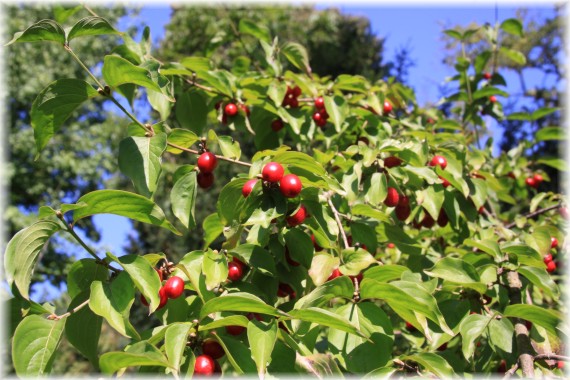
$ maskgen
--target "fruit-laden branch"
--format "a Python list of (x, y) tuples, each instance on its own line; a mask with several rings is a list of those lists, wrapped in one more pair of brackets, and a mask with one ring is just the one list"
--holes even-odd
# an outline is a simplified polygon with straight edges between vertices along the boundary
[[(252, 164), (234, 159), (227, 158), (223, 156), (219, 155), (215, 155), (216, 158), (225, 161), (233, 163), (244, 166), (250, 167), (253, 165)], [(182, 147), (172, 143), (168, 143), (168, 145), (174, 148), (185, 151), (186, 152), (195, 154), (199, 155), (200, 153), (199, 152), (195, 150)]]
[[(523, 215), (525, 218), (530, 219), (528, 218), (533, 218), (547, 212), (561, 207), (561, 203), (554, 205), (546, 208), (540, 209), (530, 213)], [(516, 222), (513, 222), (506, 224), (505, 227), (510, 229), (516, 225)]]
[[(534, 356), (533, 360), (541, 360), (543, 359), (548, 360), (569, 361), (570, 361), (570, 357), (566, 356), (549, 353), (550, 354), (541, 354)], [(516, 371), (519, 367), (519, 363), (515, 363), (505, 374), (503, 378), (503, 380), (509, 379)]]

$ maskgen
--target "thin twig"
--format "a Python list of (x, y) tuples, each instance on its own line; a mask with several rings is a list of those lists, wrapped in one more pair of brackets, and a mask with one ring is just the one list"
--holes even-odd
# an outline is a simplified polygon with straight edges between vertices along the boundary
[(340, 219), (339, 214), (331, 200), (329, 195), (327, 201), (333, 213), (339, 229), (345, 248), (349, 248), (349, 246), (348, 241), (341, 222)]
[(90, 303), (88, 298), (87, 300), (77, 306), (71, 310), (61, 315), (55, 315), (53, 314), (48, 317), (48, 319), (55, 320), (59, 320), (63, 318), (67, 317), (74, 313), (75, 313)]
[(80, 64), (80, 65), (88, 74), (102, 91), (104, 88), (103, 84), (99, 81), (89, 69), (73, 51), (68, 45), (64, 45), (64, 49), (68, 52), (69, 52), (73, 59)]
[(205, 91), (215, 93), (220, 95), (227, 96), (227, 95), (213, 88), (205, 86), (196, 82), (195, 80), (185, 79), (185, 82), (191, 85), (201, 89)]
[(92, 15), (96, 17), (99, 17), (98, 14), (97, 14), (89, 7), (84, 3), (81, 3), (82, 6)]
[[(536, 217), (537, 216), (547, 212), (558, 208), (562, 206), (561, 205), (560, 203), (555, 205), (541, 209), (535, 211), (527, 214), (523, 215), (527, 219)], [(517, 222), (513, 222), (506, 224), (505, 227), (509, 229), (515, 226)]]
[[(242, 161), (236, 159), (232, 159), (219, 155), (215, 155), (217, 159), (233, 163), (244, 166), (250, 167), (253, 165), (252, 164)], [(174, 148), (182, 150), (189, 153), (196, 154), (200, 154), (197, 150), (189, 149), (172, 143), (168, 143), (168, 145)]]
[[(550, 353), (548, 354), (541, 354), (534, 356), (533, 360), (540, 360), (544, 359), (548, 360), (569, 361), (570, 361), (570, 357), (554, 354)], [(503, 376), (503, 380), (506, 380), (510, 378), (516, 371), (519, 367), (518, 361), (506, 372), (504, 378)]]

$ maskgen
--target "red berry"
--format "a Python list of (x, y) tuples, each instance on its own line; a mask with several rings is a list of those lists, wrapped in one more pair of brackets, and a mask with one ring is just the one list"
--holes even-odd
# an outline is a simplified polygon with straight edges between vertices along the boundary
[(383, 113), (386, 114), (390, 113), (391, 112), (393, 108), (391, 103), (389, 101), (385, 101), (383, 107)]
[(286, 219), (288, 226), (293, 227), (299, 225), (303, 223), (307, 216), (307, 211), (304, 205), (301, 205), (297, 212), (294, 214), (287, 217), (286, 218)]
[(178, 276), (174, 276), (169, 278), (166, 282), (164, 286), (166, 295), (168, 296), (168, 298), (174, 299), (179, 297), (183, 293), (184, 289), (184, 280)]
[(543, 259), (545, 264), (547, 264), (553, 261), (553, 259), (552, 254), (548, 253), (550, 254), (546, 254)]
[(395, 244), (391, 242), (387, 244), (387, 248), (393, 249), (394, 247), (395, 249)]
[(551, 237), (551, 248), (557, 248), (558, 246), (558, 239), (555, 237)]
[(438, 214), (437, 224), (441, 227), (443, 227), (448, 224), (448, 217), (444, 210), (445, 209), (441, 209), (439, 215)]
[(315, 121), (317, 125), (317, 126), (322, 127), (324, 127), (327, 123), (327, 122), (326, 118), (322, 117), (317, 121)]
[(210, 376), (214, 373), (215, 369), (215, 362), (213, 358), (208, 355), (203, 354), (195, 358), (194, 373), (197, 375)]
[(161, 269), (155, 268), (154, 269), (157, 273), (160, 281), (162, 284), (163, 278), (163, 273)]
[(402, 164), (402, 160), (400, 158), (393, 156), (391, 156), (384, 159), (384, 167), (389, 168), (400, 166)]
[(323, 116), (318, 112), (314, 112), (312, 116), (312, 119), (316, 122), (314, 123), (318, 123), (325, 118), (321, 117)]
[(536, 188), (538, 185), (533, 177), (527, 177), (525, 180), (526, 185), (530, 187)]
[(564, 367), (564, 361), (558, 361), (557, 364), (557, 368), (559, 369), (563, 369)]
[(385, 200), (384, 199), (384, 204), (389, 207), (394, 207), (398, 205), (399, 201), (399, 195), (396, 189), (391, 187), (388, 187), (387, 192), (387, 196)]
[(497, 373), (505, 373), (506, 371), (506, 362), (503, 358), (500, 363), (498, 368), (497, 369)]
[(251, 312), (246, 315), (246, 317), (250, 320), (252, 320), (254, 318), (259, 321), (262, 321), (262, 318), (260, 314), (256, 313), (251, 313)]
[(315, 251), (322, 251), (323, 249), (316, 241), (314, 234), (313, 235), (312, 233), (311, 238)]
[(435, 222), (434, 220), (429, 213), (426, 212), (424, 217), (421, 222), (421, 224), (423, 227), (430, 228), (434, 226)]
[(515, 174), (512, 172), (510, 172), (506, 175), (509, 177), (513, 179), (516, 179)]
[(203, 152), (199, 157), (197, 163), (197, 165), (200, 170), (200, 172), (209, 173), (213, 172), (217, 165), (217, 159), (215, 155), (213, 153), (209, 152)]
[(489, 100), (492, 104), (493, 103), (497, 101), (497, 99), (495, 95), (491, 95), (489, 98)]
[(446, 188), (450, 185), (450, 182), (446, 179), (440, 176), (438, 176), (439, 178), (442, 182), (443, 187)]
[(244, 104), (239, 104), (239, 108), (248, 116), (250, 115), (250, 110), (248, 106)]
[(416, 327), (409, 322), (406, 321), (405, 323), (406, 329), (411, 332), (418, 330), (416, 328)]
[(219, 109), (222, 103), (222, 101), (218, 101), (214, 106), (216, 110), (220, 110)]
[(547, 266), (547, 272), (551, 273), (555, 271), (557, 267), (555, 262), (553, 261), (551, 261), (546, 264)]
[(233, 103), (229, 103), (225, 106), (224, 111), (225, 115), (231, 117), (231, 116), (235, 116), (237, 114), (238, 110), (237, 106)]
[(199, 187), (205, 189), (211, 187), (214, 181), (214, 177), (213, 173), (209, 173), (199, 172), (197, 176), (197, 182)]
[(271, 129), (276, 132), (277, 132), (283, 128), (283, 123), (281, 119), (275, 119), (271, 124)]
[(324, 108), (325, 107), (324, 98), (322, 97), (316, 97), (314, 101), (315, 108), (320, 109)]
[(302, 185), (301, 181), (297, 175), (293, 174), (289, 174), (282, 177), (280, 181), (280, 190), (283, 195), (288, 198), (293, 198), (299, 195), (302, 189)]
[(277, 295), (279, 296), (277, 297), (284, 297), (291, 296), (291, 299), (295, 298), (296, 294), (292, 287), (289, 284), (285, 283), (279, 283)]
[(429, 166), (434, 166), (439, 165), (443, 170), (445, 169), (447, 165), (447, 161), (443, 156), (437, 155), (433, 157), (429, 164)]
[(291, 258), (288, 248), (286, 248), (285, 251), (285, 257), (288, 264), (295, 267), (300, 265), (301, 264), (297, 262)]
[(149, 304), (145, 297), (141, 294), (140, 296), (140, 300), (143, 305), (148, 306), (149, 306)]
[(269, 162), (263, 167), (262, 172), (262, 179), (271, 183), (277, 183), (283, 178), (284, 170), (282, 165), (278, 163), (274, 162)]
[(541, 175), (537, 173), (536, 175), (535, 173), (533, 177), (535, 182), (536, 182), (537, 186), (544, 180), (542, 175)]
[(401, 221), (405, 221), (409, 216), (411, 212), (411, 209), (409, 205), (402, 204), (398, 204), (395, 209), (395, 213), (397, 218)]
[(562, 217), (563, 218), (567, 220), (570, 218), (570, 214), (567, 207), (560, 207), (559, 209), (559, 213)]
[(487, 80), (491, 79), (492, 75), (490, 73), (486, 72), (483, 74), (483, 77)]
[(231, 335), (235, 335), (233, 336), (239, 335), (244, 332), (246, 328), (242, 326), (230, 325), (232, 326), (226, 326), (226, 332)]
[(242, 188), (242, 195), (245, 197), (247, 197), (252, 191), (254, 187), (257, 182), (257, 179), (251, 179), (247, 181)]
[(398, 205), (401, 206), (409, 206), (409, 197), (404, 195), (402, 195), (399, 200)]
[(342, 274), (339, 269), (340, 268), (336, 268), (332, 271), (331, 275), (327, 278), (327, 281), (334, 279), (340, 276), (342, 276)]
[(355, 279), (358, 280), (359, 284), (361, 281), (362, 283), (363, 275), (362, 273), (357, 274), (359, 275), (353, 276), (349, 276), (349, 277), (353, 283)]
[(445, 351), (447, 348), (447, 342), (441, 345), (441, 346), (436, 349), (439, 351)]
[(159, 290), (159, 296), (160, 300), (159, 305), (157, 309), (160, 309), (165, 306), (169, 298), (166, 291), (166, 287), (164, 286), (162, 286)]
[(237, 263), (233, 261), (228, 263), (228, 279), (231, 281), (238, 281), (242, 278), (243, 274), (243, 270), (242, 265)]
[(293, 96), (296, 98), (300, 96), (302, 92), (301, 91), (300, 87), (296, 86), (295, 86), (292, 91)]
[(205, 340), (202, 344), (202, 351), (204, 355), (208, 355), (209, 356), (213, 359), (218, 359), (225, 355), (225, 351), (224, 351), (222, 346), (215, 340), (211, 339), (207, 339), (209, 340)]
[(478, 214), (483, 214), (485, 209), (483, 204), (478, 210)]
[(288, 103), (291, 108), (295, 108), (299, 107), (299, 103), (297, 98), (293, 97), (295, 98), (291, 98)]

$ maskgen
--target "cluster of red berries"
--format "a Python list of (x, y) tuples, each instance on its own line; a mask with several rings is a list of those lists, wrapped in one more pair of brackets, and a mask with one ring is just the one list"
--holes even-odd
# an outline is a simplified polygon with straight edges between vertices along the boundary
[[(174, 276), (167, 279), (166, 281), (161, 287), (159, 291), (160, 302), (157, 309), (160, 309), (166, 305), (168, 299), (173, 299), (177, 298), (183, 294), (184, 288), (184, 280), (180, 277)], [(163, 270), (154, 268), (158, 274), (161, 284), (163, 281)], [(141, 303), (146, 306), (149, 306), (148, 302), (145, 297), (141, 293), (140, 299)]]
[[(225, 104), (223, 109), (222, 122), (223, 124), (227, 124), (228, 117), (233, 117), (237, 115), (239, 110), (241, 109), (243, 113), (249, 116), (250, 114), (250, 110), (248, 106), (242, 103), (237, 105), (232, 102)], [(222, 106), (222, 102), (215, 103), (215, 109), (218, 110)]]
[[(553, 259), (553, 257), (551, 253), (549, 253), (545, 255), (543, 260), (546, 265), (546, 270), (550, 273), (554, 272), (557, 268), (556, 262)], [(556, 249), (558, 246), (558, 239), (555, 237), (551, 237), (551, 249)]]
[(542, 175), (541, 175), (537, 173), (531, 177), (527, 177), (525, 180), (526, 185), (533, 188), (537, 189), (539, 186), (543, 181), (544, 180)]
[(321, 128), (325, 126), (329, 117), (329, 116), (325, 108), (325, 105), (323, 97), (317, 97), (314, 101), (315, 110), (312, 116), (312, 118), (317, 125)]
[(221, 373), (221, 369), (218, 362), (216, 360), (224, 356), (225, 354), (224, 350), (220, 344), (213, 339), (208, 339), (203, 342), (201, 347), (202, 349), (202, 355), (197, 356), (195, 360), (194, 370), (194, 374), (201, 376), (210, 376), (216, 373)]
[(297, 86), (291, 89), (288, 85), (287, 87), (287, 91), (286, 92), (284, 100), (283, 98), (282, 106), (288, 106), (292, 108), (296, 108), (299, 107), (299, 103), (298, 98), (301, 94), (301, 89)]
[(239, 281), (243, 277), (244, 267), (245, 264), (235, 257), (234, 257), (232, 261), (228, 263), (228, 280), (233, 281)]
[(199, 156), (197, 163), (199, 170), (197, 177), (197, 182), (200, 187), (204, 189), (211, 187), (214, 181), (214, 177), (213, 172), (217, 165), (217, 158), (213, 153), (206, 151)]

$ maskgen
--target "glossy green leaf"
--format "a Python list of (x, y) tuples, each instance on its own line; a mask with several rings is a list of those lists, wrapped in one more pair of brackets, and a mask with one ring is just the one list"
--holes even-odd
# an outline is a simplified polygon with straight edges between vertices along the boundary
[(326, 282), (312, 290), (311, 292), (298, 300), (295, 304), (294, 309), (301, 309), (311, 307), (319, 307), (327, 303), (331, 298), (338, 297), (346, 299), (350, 299), (353, 297), (354, 285), (348, 276), (341, 276)]
[(308, 54), (304, 46), (294, 42), (288, 42), (281, 46), (280, 52), (297, 68), (301, 70), (305, 73), (310, 76), (312, 71), (309, 62)]
[(4, 46), (6, 46), (16, 42), (37, 42), (41, 41), (56, 42), (61, 44), (65, 44), (65, 32), (60, 24), (52, 20), (45, 19), (37, 22), (26, 29), (22, 32), (15, 33), (11, 41)]
[(425, 273), (432, 277), (442, 278), (444, 280), (459, 284), (465, 287), (475, 290), (481, 294), (485, 293), (487, 289), (486, 284), (482, 283), (476, 269), (469, 263), (461, 259), (449, 257), (444, 257), (436, 262), (432, 268), (428, 270), (424, 270)]
[(105, 318), (110, 325), (118, 332), (122, 335), (128, 337), (139, 338), (138, 333), (131, 324), (129, 320), (130, 309), (134, 301), (134, 283), (126, 272), (121, 272), (110, 284), (99, 281), (94, 281), (91, 285), (91, 290), (89, 302), (89, 306), (94, 313)]
[(23, 319), (16, 329), (14, 335), (12, 342), (12, 360), (16, 374), (20, 377), (36, 377), (48, 374), (50, 373), (55, 353), (61, 339), (66, 322), (65, 318), (58, 320), (49, 320), (40, 315), (32, 315)]
[(274, 259), (268, 251), (256, 245), (250, 244), (241, 244), (230, 251), (232, 255), (237, 255), (240, 259), (265, 275), (274, 276), (276, 272), (275, 262)]
[(140, 343), (145, 343), (148, 348), (142, 352), (108, 352), (100, 356), (100, 367), (103, 373), (107, 375), (110, 375), (123, 368), (141, 366), (151, 366), (168, 367), (169, 364), (165, 356), (159, 350), (147, 343), (143, 342)]
[(215, 329), (222, 327), (229, 326), (237, 326), (248, 327), (249, 320), (246, 316), (240, 315), (234, 315), (227, 317), (218, 319), (212, 322), (205, 324), (200, 324), (198, 330), (203, 331)]
[(495, 87), (491, 86), (486, 86), (473, 92), (472, 96), (474, 100), (484, 98), (486, 98), (493, 95), (499, 95), (505, 97), (509, 97), (508, 93)]
[(560, 293), (558, 285), (554, 282), (552, 278), (549, 274), (545, 269), (531, 266), (522, 266), (517, 269), (518, 272), (526, 278), (536, 287), (537, 287), (543, 291), (550, 297), (556, 300), (560, 297)]
[(508, 33), (519, 37), (523, 37), (523, 26), (521, 22), (517, 19), (512, 18), (504, 20), (499, 27), (504, 31)]
[(451, 366), (443, 357), (433, 353), (426, 352), (416, 353), (418, 354), (409, 355), (401, 357), (402, 360), (410, 360), (415, 362), (421, 365), (425, 369), (440, 378), (447, 379), (452, 378), (457, 376)]
[(258, 371), (259, 378), (264, 378), (267, 367), (271, 360), (271, 355), (277, 339), (277, 323), (273, 320), (269, 322), (261, 322), (254, 318), (249, 323), (247, 327), (247, 336), (251, 352), (251, 355), (256, 364)]
[(514, 327), (512, 323), (506, 318), (499, 319), (501, 320), (494, 319), (489, 323), (488, 330), (488, 335), (490, 343), (493, 347), (498, 348), (507, 353), (512, 353), (512, 346), (514, 334)]
[(60, 79), (51, 83), (41, 91), (34, 101), (30, 112), (31, 124), (34, 130), (34, 135), (37, 152), (35, 158), (37, 159), (40, 153), (61, 126), (83, 102), (98, 95), (98, 91), (88, 83), (82, 80), (76, 79)]
[(254, 37), (259, 40), (266, 41), (264, 42), (270, 43), (271, 41), (270, 32), (266, 26), (262, 23), (257, 23), (247, 19), (240, 19), (239, 22), (238, 29), (240, 33), (250, 35)]
[(151, 313), (157, 308), (160, 302), (159, 291), (162, 285), (159, 277), (157, 273), (148, 261), (143, 257), (136, 254), (125, 255), (120, 257), (117, 257), (110, 253), (107, 253), (107, 256), (120, 265), (128, 274), (136, 287), (149, 303)]
[(83, 36), (101, 35), (108, 34), (121, 34), (105, 19), (100, 17), (94, 16), (90, 16), (84, 18), (80, 20), (73, 26), (69, 32), (67, 37), (68, 41), (70, 41), (75, 38)]
[(221, 222), (217, 213), (208, 215), (203, 222), (202, 227), (204, 231), (204, 246), (206, 247), (210, 246), (217, 237), (222, 234), (223, 230), (223, 226)]
[(158, 84), (153, 81), (151, 72), (144, 68), (135, 65), (123, 58), (115, 55), (107, 55), (104, 59), (104, 63), (102, 71), (103, 77), (105, 81), (111, 88), (115, 88), (121, 85), (129, 83), (144, 87), (152, 91), (162, 92), (162, 88)]
[(45, 244), (52, 235), (61, 229), (61, 224), (47, 220), (41, 220), (15, 234), (7, 245), (4, 257), (4, 264), (6, 279), (9, 285), (15, 284), (24, 299), (29, 299), (29, 289), (33, 272), (40, 253)]
[(228, 274), (228, 265), (227, 260), (224, 254), (208, 250), (205, 254), (202, 263), (202, 272), (206, 279), (205, 279), (207, 288), (210, 290), (217, 286), (221, 283), (227, 280)]
[(235, 220), (241, 211), (246, 198), (243, 197), (242, 192), (243, 185), (248, 181), (244, 178), (239, 178), (233, 180), (225, 185), (222, 189), (218, 198), (217, 207), (218, 213), (220, 220), (224, 225), (228, 225), (231, 221)]
[(525, 64), (526, 62), (526, 57), (519, 51), (507, 48), (503, 46), (502, 45), (499, 49), (500, 53), (507, 57), (509, 59), (514, 63), (521, 66)]
[(310, 268), (313, 257), (314, 250), (312, 241), (308, 234), (299, 229), (291, 229), (285, 233), (285, 240), (288, 251), (291, 258), (305, 267)]
[(353, 248), (351, 249), (346, 249), (342, 251), (342, 264), (339, 268), (342, 273), (348, 275), (358, 275), (362, 271), (377, 262), (371, 254), (363, 249), (356, 250)]
[(164, 339), (164, 343), (165, 353), (168, 359), (169, 365), (172, 368), (177, 372), (179, 372), (185, 348), (188, 341), (188, 336), (192, 323), (176, 323), (168, 326)]
[(121, 172), (131, 179), (138, 193), (146, 197), (150, 198), (156, 189), (158, 181), (162, 171), (161, 160), (161, 156), (166, 148), (167, 140), (166, 134), (160, 133), (152, 137), (128, 137), (122, 140), (119, 146), (119, 154), (118, 161)]
[(561, 158), (551, 157), (542, 157), (535, 162), (538, 164), (543, 164), (551, 167), (563, 172), (568, 170), (568, 166), (565, 160)]
[(89, 289), (92, 282), (96, 280), (103, 281), (107, 279), (109, 270), (102, 265), (97, 264), (95, 260), (90, 258), (86, 258), (75, 262), (68, 271), (67, 276), (67, 292), (72, 299), (79, 295), (82, 292)]
[(383, 212), (375, 209), (370, 206), (366, 204), (357, 204), (352, 207), (351, 211), (353, 215), (364, 216), (373, 218), (380, 221), (387, 222), (391, 221), (390, 217)]
[[(87, 358), (96, 370), (98, 367), (98, 344), (102, 326), (103, 318), (97, 315), (88, 307), (84, 307), (68, 316), (65, 325), (65, 334), (66, 338), (81, 354)], [(89, 289), (73, 298), (68, 308), (68, 312), (84, 302), (89, 298)]]
[(111, 214), (123, 216), (131, 219), (165, 228), (180, 236), (180, 233), (166, 218), (161, 208), (153, 202), (143, 196), (128, 192), (116, 190), (97, 190), (89, 193), (79, 198), (77, 204), (82, 202), (87, 205), (80, 209), (74, 211), (73, 219), (76, 221), (82, 218), (98, 214)]
[(496, 241), (491, 240), (487, 239), (477, 241), (470, 239), (466, 239), (463, 243), (468, 246), (477, 248), (482, 251), (494, 257), (496, 261), (499, 261), (504, 257)]
[(389, 265), (374, 266), (365, 271), (364, 278), (369, 278), (376, 281), (383, 282), (389, 282), (401, 278), (402, 273), (409, 270), (407, 267), (399, 265), (391, 264), (387, 264)]
[(256, 365), (252, 358), (250, 349), (242, 342), (236, 339), (226, 335), (215, 335), (216, 339), (222, 346), (226, 354), (227, 359), (234, 369), (237, 374), (240, 375), (252, 373), (256, 373)]
[(548, 127), (544, 127), (538, 130), (535, 135), (535, 140), (538, 142), (542, 141), (559, 140), (566, 140), (566, 135), (564, 129), (557, 127), (552, 126)]
[[(533, 120), (538, 120), (555, 112), (560, 111), (560, 108), (556, 107), (545, 107), (537, 109), (533, 113), (532, 111), (531, 118)], [(546, 129), (542, 127), (540, 131), (539, 129), (539, 133), (542, 129)], [(551, 127), (550, 128), (554, 128), (555, 127)], [(549, 128), (549, 127), (547, 127), (545, 128)]]
[(435, 220), (437, 220), (445, 198), (443, 186), (429, 186), (423, 192), (423, 201), (422, 206), (431, 216)]
[(355, 92), (366, 93), (370, 85), (367, 80), (362, 76), (358, 75), (354, 75), (340, 74), (335, 80), (334, 84), (334, 88), (342, 90)]
[(289, 314), (291, 318), (326, 326), (360, 336), (367, 337), (367, 336), (345, 318), (338, 315), (328, 310), (315, 307), (310, 307), (308, 308), (291, 310)]
[[(542, 257), (539, 252), (530, 246), (516, 243), (507, 243), (501, 247), (501, 251), (508, 254), (515, 255), (520, 264), (529, 265), (541, 268), (545, 268)], [(550, 240), (548, 238), (548, 244), (550, 244)]]
[(333, 97), (327, 96), (324, 97), (325, 104), (325, 108), (330, 118), (330, 122), (334, 125), (337, 132), (341, 132), (343, 123), (348, 115), (348, 107), (346, 102), (344, 98), (340, 96), (335, 96)]
[(238, 292), (236, 293), (231, 293), (214, 298), (205, 303), (200, 312), (200, 319), (202, 319), (209, 314), (221, 311), (248, 312), (258, 313), (276, 316), (282, 316), (284, 313), (269, 305), (255, 295), (243, 292)]
[(186, 228), (191, 229), (196, 227), (195, 212), (197, 189), (197, 175), (196, 171), (190, 171), (177, 179), (170, 193), (170, 201), (173, 214), (178, 218)]
[(386, 199), (387, 193), (387, 183), (386, 176), (382, 173), (373, 173), (370, 177), (369, 183), (370, 184), (366, 183), (365, 188), (365, 198), (367, 202), (375, 206), (379, 205)]
[(508, 305), (503, 312), (503, 316), (519, 318), (532, 322), (534, 324), (541, 326), (554, 335), (558, 335), (557, 331), (558, 327), (563, 321), (563, 315), (558, 311), (550, 309), (546, 309), (540, 306), (525, 304)]
[(191, 91), (183, 94), (178, 97), (175, 107), (175, 115), (177, 120), (183, 128), (188, 130), (198, 135), (200, 135), (207, 124), (208, 107), (204, 98), (200, 93)]

